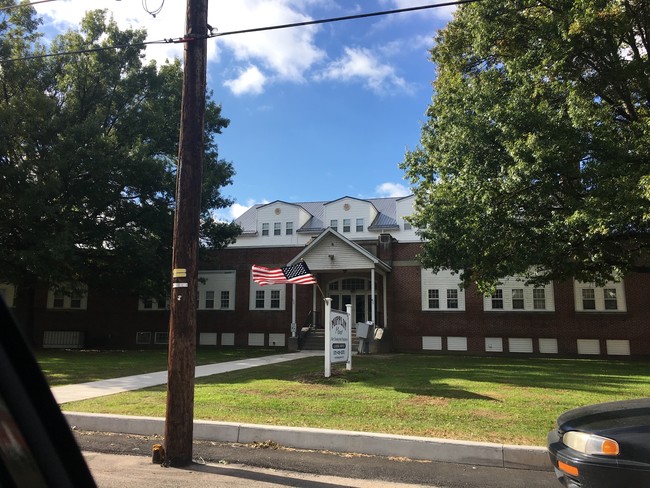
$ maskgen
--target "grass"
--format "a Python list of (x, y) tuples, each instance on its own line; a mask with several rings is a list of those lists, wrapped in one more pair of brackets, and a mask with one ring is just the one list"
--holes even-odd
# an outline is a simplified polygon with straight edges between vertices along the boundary
[[(166, 370), (168, 356), (167, 349), (140, 351), (129, 350), (117, 351), (42, 349), (35, 352), (36, 358), (48, 381), (51, 386), (58, 386), (147, 373)], [(277, 353), (275, 350), (263, 349), (216, 349), (198, 348), (196, 355), (196, 364), (200, 365), (238, 360), (243, 358), (256, 357)]]
[[(569, 359), (518, 359), (512, 358), (408, 355), (355, 356), (351, 372), (336, 364), (331, 378), (323, 378), (324, 359), (316, 357), (196, 379), (194, 418), (198, 419), (350, 430), (542, 446), (558, 415), (569, 408), (598, 402), (650, 396), (650, 365), (646, 362)], [(166, 388), (162, 386), (63, 405), (64, 410), (164, 417)]]

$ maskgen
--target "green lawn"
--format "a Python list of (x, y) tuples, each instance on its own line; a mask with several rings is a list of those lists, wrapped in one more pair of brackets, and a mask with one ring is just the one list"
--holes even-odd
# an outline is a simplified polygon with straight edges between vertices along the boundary
[[(558, 359), (516, 359), (510, 358), (409, 355), (354, 356), (352, 371), (346, 371), (337, 364), (330, 379), (323, 378), (323, 357), (307, 358), (262, 368), (257, 368), (197, 379), (195, 393), (195, 419), (327, 428), (530, 445), (544, 445), (547, 432), (552, 429), (557, 415), (569, 408), (597, 402), (650, 396), (650, 366), (649, 362)], [(166, 388), (161, 386), (148, 389), (63, 405), (64, 410), (164, 417)]]
[[(127, 350), (121, 351), (71, 350), (43, 349), (35, 352), (36, 358), (48, 381), (51, 386), (56, 386), (94, 381), (105, 379), (167, 370), (168, 349), (140, 351)], [(264, 349), (229, 349), (219, 350), (212, 348), (198, 348), (196, 355), (196, 364), (201, 365), (261, 356), (278, 353), (276, 350)]]

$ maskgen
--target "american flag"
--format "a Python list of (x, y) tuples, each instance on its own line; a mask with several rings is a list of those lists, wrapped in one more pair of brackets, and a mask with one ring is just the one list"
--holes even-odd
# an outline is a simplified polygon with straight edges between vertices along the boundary
[(261, 285), (274, 284), (316, 284), (317, 282), (304, 261), (292, 265), (279, 268), (268, 268), (256, 265), (252, 265), (253, 281)]

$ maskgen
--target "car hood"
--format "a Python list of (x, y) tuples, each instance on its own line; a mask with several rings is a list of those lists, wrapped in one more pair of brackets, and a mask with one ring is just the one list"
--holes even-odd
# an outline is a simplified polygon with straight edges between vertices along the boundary
[(625, 430), (636, 427), (650, 426), (650, 398), (638, 399), (589, 405), (567, 411), (558, 418), (558, 427), (561, 434), (572, 429), (600, 434), (613, 430)]

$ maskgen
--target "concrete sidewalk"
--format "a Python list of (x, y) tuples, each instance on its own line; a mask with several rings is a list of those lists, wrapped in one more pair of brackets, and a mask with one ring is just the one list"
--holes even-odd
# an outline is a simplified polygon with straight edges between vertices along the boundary
[[(545, 448), (430, 438), (323, 429), (288, 427), (194, 420), (194, 440), (230, 442), (243, 444), (272, 441), (280, 445), (293, 448), (387, 456), (485, 466), (537, 470), (552, 470)], [(128, 434), (162, 436), (164, 432), (164, 419), (160, 418), (64, 412), (69, 424), (79, 430)], [(152, 373), (76, 385), (69, 385), (51, 388), (55, 398), (59, 404), (163, 384), (167, 383), (167, 372)], [(237, 370), (274, 364), (322, 354), (317, 351), (302, 351), (298, 352), (196, 367), (196, 377), (207, 376)]]
[[(53, 387), (51, 390), (58, 404), (87, 399), (150, 387), (167, 383), (167, 371), (157, 372), (72, 385)], [(195, 377), (201, 377), (249, 368), (270, 365), (288, 361), (300, 359), (305, 357), (323, 355), (323, 351), (301, 351), (296, 353), (267, 356), (199, 366), (195, 370)]]

